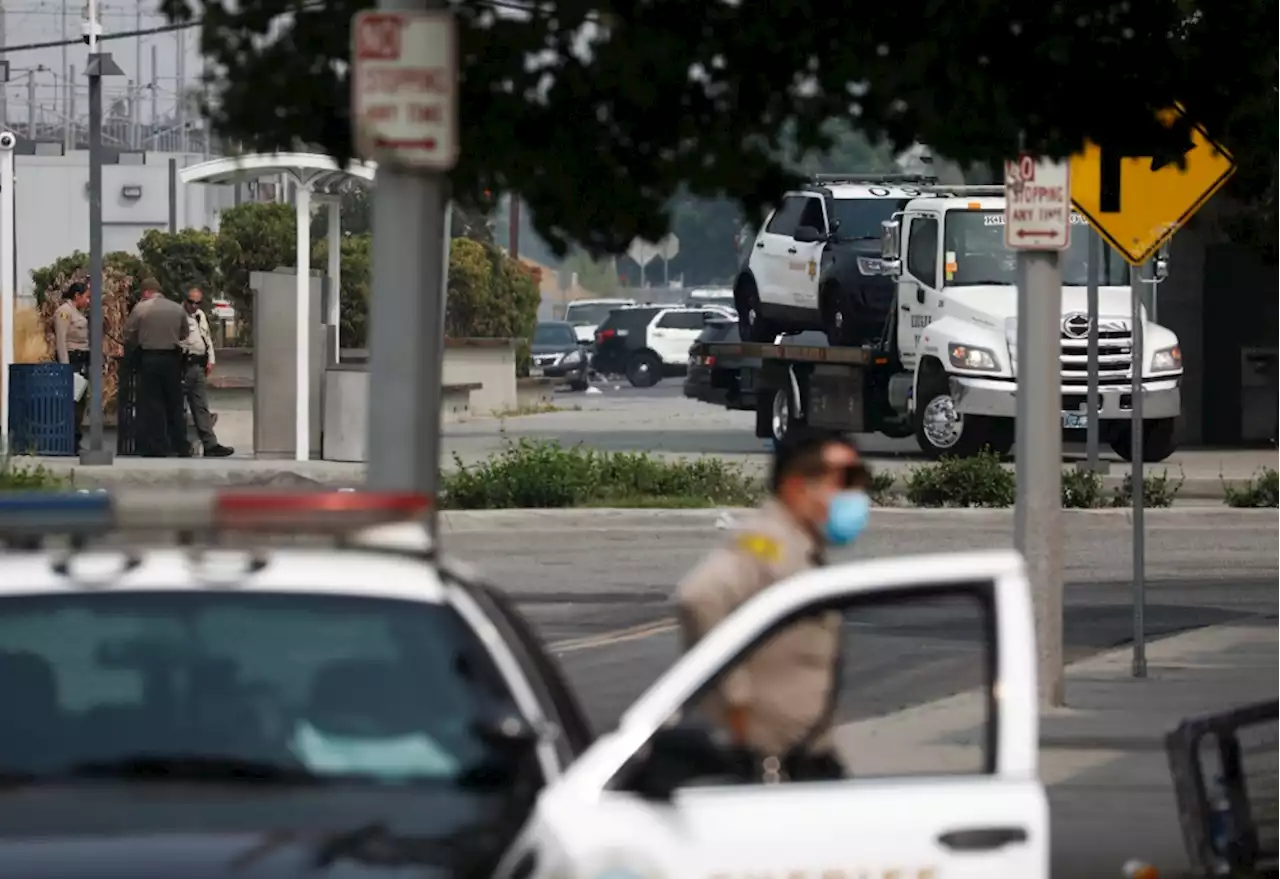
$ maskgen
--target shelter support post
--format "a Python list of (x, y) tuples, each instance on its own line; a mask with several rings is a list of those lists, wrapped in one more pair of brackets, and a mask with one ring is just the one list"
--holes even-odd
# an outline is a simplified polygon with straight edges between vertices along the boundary
[(295, 461), (304, 462), (309, 460), (310, 446), (310, 351), (311, 341), (310, 322), (310, 262), (311, 192), (307, 183), (298, 176), (296, 190), (296, 272), (297, 294), (296, 355), (296, 390), (297, 404), (295, 428)]

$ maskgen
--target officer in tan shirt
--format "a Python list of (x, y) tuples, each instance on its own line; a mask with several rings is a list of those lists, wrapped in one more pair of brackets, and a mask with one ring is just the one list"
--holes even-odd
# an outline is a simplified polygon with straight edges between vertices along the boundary
[[(87, 381), (89, 377), (90, 357), (89, 326), (83, 310), (88, 307), (90, 297), (87, 284), (78, 282), (70, 285), (63, 294), (62, 301), (54, 314), (54, 328), (56, 355), (59, 363), (70, 365), (74, 371)], [(82, 425), (89, 398), (87, 390), (75, 402), (74, 416), (75, 446), (78, 452), (82, 439)]]
[(186, 437), (182, 390), (182, 345), (189, 332), (188, 319), (183, 307), (163, 296), (158, 281), (148, 277), (142, 284), (142, 299), (129, 314), (125, 326), (125, 349), (134, 357), (138, 370), (138, 453), (146, 457), (191, 457), (191, 452)]
[[(870, 509), (869, 475), (852, 441), (836, 433), (813, 430), (790, 431), (778, 450), (773, 464), (770, 499), (747, 519), (736, 525), (726, 543), (716, 549), (680, 583), (677, 595), (686, 650), (749, 598), (787, 577), (823, 564), (826, 547), (851, 543), (864, 529)], [(843, 772), (832, 747), (830, 728), (839, 690), (841, 615), (836, 611), (795, 622), (749, 652), (716, 688), (704, 705), (716, 723), (763, 759), (765, 767), (795, 780), (841, 777)]]

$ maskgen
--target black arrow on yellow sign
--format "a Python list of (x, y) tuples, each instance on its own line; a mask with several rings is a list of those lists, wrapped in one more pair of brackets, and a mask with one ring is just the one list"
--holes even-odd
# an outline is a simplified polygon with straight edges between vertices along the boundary
[(1146, 144), (1101, 146), (1099, 177), (1100, 181), (1099, 208), (1100, 213), (1119, 213), (1121, 209), (1121, 180), (1122, 158), (1151, 158), (1150, 170), (1154, 173), (1171, 164), (1181, 164), (1185, 156), (1195, 148), (1190, 121), (1179, 112), (1166, 129), (1163, 125)]

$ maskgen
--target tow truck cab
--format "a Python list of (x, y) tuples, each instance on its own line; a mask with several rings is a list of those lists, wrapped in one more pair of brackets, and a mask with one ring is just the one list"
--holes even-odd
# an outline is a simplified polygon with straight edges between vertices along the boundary
[[(806, 345), (740, 345), (735, 352), (708, 349), (695, 353), (762, 357), (761, 368), (741, 377), (758, 399), (757, 436), (779, 438), (791, 424), (810, 423), (856, 432), (879, 432), (894, 438), (914, 435), (927, 456), (970, 456), (986, 446), (1003, 455), (1013, 446), (1017, 383), (1017, 255), (1004, 244), (1004, 201), (1001, 187), (938, 187), (910, 201), (884, 226), (878, 271), (896, 284), (895, 303), (877, 343), (853, 348)], [(1130, 451), (1133, 334), (1128, 265), (1107, 245), (1098, 271), (1099, 437), (1124, 458)], [(1062, 253), (1061, 388), (1062, 425), (1068, 440), (1081, 439), (1087, 426), (1088, 349), (1087, 254), (1092, 228), (1074, 214), (1070, 247)], [(1142, 319), (1144, 448), (1148, 461), (1162, 461), (1176, 450), (1175, 423), (1180, 411), (1181, 354), (1175, 333), (1149, 320), (1144, 309)]]

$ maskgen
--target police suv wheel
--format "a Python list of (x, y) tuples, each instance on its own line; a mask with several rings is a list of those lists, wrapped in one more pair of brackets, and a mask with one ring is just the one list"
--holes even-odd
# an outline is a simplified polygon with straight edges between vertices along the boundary
[(662, 363), (656, 355), (648, 351), (641, 351), (633, 355), (627, 364), (626, 373), (627, 378), (632, 386), (645, 388), (655, 386), (661, 378)]

